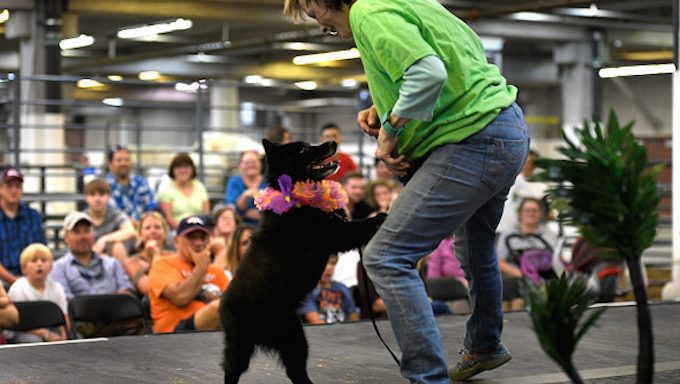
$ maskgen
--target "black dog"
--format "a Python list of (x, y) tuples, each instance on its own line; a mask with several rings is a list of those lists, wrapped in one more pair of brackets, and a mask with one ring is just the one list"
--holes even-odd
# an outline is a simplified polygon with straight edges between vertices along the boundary
[[(237, 383), (242, 373), (246, 371), (256, 346), (266, 351), (277, 352), (289, 378), (294, 383), (311, 383), (306, 370), (308, 347), (301, 323), (296, 311), (305, 295), (315, 287), (322, 274), (330, 254), (356, 248), (367, 243), (385, 219), (384, 214), (362, 221), (348, 222), (335, 213), (328, 213), (310, 206), (293, 207), (280, 215), (269, 210), (265, 211), (259, 229), (253, 234), (250, 246), (222, 300), (220, 310), (225, 339), (223, 368), (225, 372), (225, 383)], [(279, 177), (285, 174), (290, 176), (293, 183), (306, 180), (319, 181), (337, 170), (337, 163), (329, 160), (336, 153), (337, 143), (330, 142), (315, 146), (300, 142), (278, 145), (264, 139), (263, 143), (267, 157), (268, 169), (267, 181), (269, 186), (279, 190)]]

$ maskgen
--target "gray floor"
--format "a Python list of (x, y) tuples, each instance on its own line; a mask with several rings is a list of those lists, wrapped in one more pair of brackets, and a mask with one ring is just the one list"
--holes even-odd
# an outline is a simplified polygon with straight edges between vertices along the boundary
[[(0, 383), (117, 383), (217, 383), (221, 381), (220, 366), (221, 333), (216, 332), (112, 338), (79, 343), (12, 347), (0, 347)], [(309, 364), (310, 376), (317, 384), (332, 383), (407, 383), (400, 376), (397, 367), (375, 335), (370, 322), (322, 326), (306, 327), (311, 349)], [(611, 383), (634, 383), (637, 354), (636, 312), (634, 307), (612, 307), (600, 319), (598, 327), (591, 330), (578, 347), (574, 361), (587, 383)], [(507, 313), (503, 339), (510, 348), (515, 358), (501, 369), (481, 374), (473, 383), (511, 383), (532, 384), (569, 382), (557, 366), (542, 352), (530, 327), (530, 322), (526, 313)], [(655, 383), (680, 383), (680, 304), (652, 305), (656, 360)], [(287, 383), (286, 377), (273, 359), (266, 355), (259, 355), (251, 364), (251, 369), (243, 376), (242, 383)], [(438, 318), (449, 362), (455, 362), (464, 334), (466, 316), (446, 316)], [(378, 322), (389, 345), (395, 345), (388, 322)]]

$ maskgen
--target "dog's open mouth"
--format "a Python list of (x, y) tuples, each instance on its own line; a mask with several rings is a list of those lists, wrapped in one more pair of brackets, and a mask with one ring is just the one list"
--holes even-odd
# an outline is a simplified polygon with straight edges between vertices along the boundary
[(308, 168), (310, 172), (319, 175), (320, 173), (320, 177), (325, 177), (335, 172), (339, 165), (333, 154), (317, 162), (310, 164)]

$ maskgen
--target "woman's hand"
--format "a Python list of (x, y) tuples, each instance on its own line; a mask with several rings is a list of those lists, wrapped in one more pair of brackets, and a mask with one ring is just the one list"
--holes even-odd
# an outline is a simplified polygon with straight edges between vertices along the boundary
[(390, 171), (391, 171), (398, 176), (405, 176), (410, 166), (405, 160), (405, 156), (401, 155), (395, 158), (392, 154), (396, 152), (397, 137), (389, 136), (383, 129), (379, 129), (378, 144), (375, 154), (375, 157), (384, 162)]
[(370, 107), (357, 113), (357, 122), (362, 130), (367, 134), (373, 137), (379, 137), (380, 123), (375, 106)]

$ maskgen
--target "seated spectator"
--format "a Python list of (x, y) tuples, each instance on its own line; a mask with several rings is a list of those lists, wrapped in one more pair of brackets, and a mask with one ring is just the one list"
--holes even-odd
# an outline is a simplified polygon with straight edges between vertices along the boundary
[(362, 174), (358, 172), (348, 172), (343, 179), (341, 183), (348, 197), (348, 202), (344, 209), (348, 220), (358, 220), (367, 218), (376, 210), (364, 201), (365, 193), (365, 180)]
[(341, 283), (331, 280), (338, 257), (335, 253), (329, 257), (326, 267), (316, 288), (308, 294), (302, 305), (298, 310), (298, 313), (303, 316), (305, 321), (312, 324), (334, 323), (339, 322), (359, 320), (358, 310), (356, 307), (351, 293), (347, 287)]
[(19, 169), (12, 167), (7, 167), (2, 173), (0, 180), (0, 280), (6, 288), (10, 286), (21, 274), (20, 252), (29, 245), (37, 242), (46, 244), (45, 234), (40, 216), (36, 210), (29, 208), (27, 204), (21, 202), (23, 191), (23, 176)]
[(220, 298), (230, 282), (222, 269), (210, 263), (210, 254), (208, 246), (210, 239), (210, 227), (203, 217), (197, 216), (189, 216), (180, 221), (174, 241), (177, 251), (176, 255), (154, 259), (149, 275), (149, 292), (152, 319), (154, 323), (154, 332), (161, 333), (180, 331), (216, 329), (220, 328), (219, 307)]
[(179, 153), (174, 157), (169, 166), (168, 173), (172, 180), (159, 194), (159, 206), (167, 221), (170, 229), (176, 229), (179, 222), (184, 218), (192, 215), (209, 214), (210, 210), (210, 206), (209, 197), (206, 189), (202, 182), (197, 179), (197, 172), (193, 161), (187, 153)]
[(84, 195), (87, 206), (86, 212), (90, 218), (93, 226), (95, 243), (94, 242), (93, 251), (100, 254), (105, 254), (113, 257), (123, 264), (128, 257), (128, 249), (133, 247), (135, 240), (135, 230), (133, 222), (121, 211), (116, 208), (107, 207), (110, 197), (110, 187), (107, 182), (101, 179), (94, 179), (87, 184), (84, 189)]
[(275, 143), (281, 144), (285, 144), (290, 143), (292, 138), (290, 130), (286, 128), (281, 124), (277, 124), (268, 130), (265, 137), (269, 140)]
[(227, 257), (233, 232), (237, 226), (241, 224), (241, 219), (233, 205), (226, 204), (222, 204), (217, 207), (213, 214), (212, 219), (214, 223), (213, 235), (211, 237), (211, 249), (214, 253), (214, 248), (223, 248), (225, 252), (222, 252), (223, 257), (213, 254), (213, 263), (226, 269), (228, 264)]
[[(19, 315), (17, 309), (8, 297), (4, 287), (0, 284), (0, 331), (1, 331), (3, 327), (9, 327), (15, 325), (19, 322)], [(0, 333), (0, 345), (7, 343), (1, 332)]]
[(335, 156), (339, 166), (337, 172), (325, 178), (327, 179), (340, 182), (344, 179), (347, 173), (352, 172), (357, 172), (359, 171), (358, 167), (350, 155), (344, 152), (340, 151), (340, 149), (342, 138), (341, 130), (338, 124), (331, 122), (322, 125), (320, 132), (320, 142), (323, 143), (331, 141), (335, 141), (338, 145), (338, 149)]
[(153, 260), (158, 257), (164, 257), (172, 254), (172, 250), (166, 243), (169, 230), (167, 223), (160, 213), (154, 211), (143, 214), (141, 218), (138, 227), (138, 242), (135, 254), (126, 260), (123, 266), (135, 288), (140, 296), (146, 296), (149, 292), (149, 284), (148, 273)]
[(377, 179), (370, 182), (368, 186), (368, 203), (375, 208), (375, 214), (380, 213), (387, 213), (394, 199), (394, 191), (392, 185), (387, 180)]
[(153, 192), (149, 185), (148, 181), (141, 175), (135, 175), (130, 173), (130, 155), (127, 147), (120, 145), (115, 145), (107, 152), (108, 166), (109, 172), (106, 177), (106, 181), (111, 187), (112, 205), (122, 211), (135, 223), (140, 220), (143, 213), (157, 208)]
[(134, 294), (133, 286), (118, 260), (108, 256), (101, 255), (93, 250), (94, 240), (93, 222), (85, 212), (71, 212), (64, 220), (64, 238), (67, 248), (67, 253), (56, 261), (50, 278), (62, 285), (68, 301), (76, 295), (119, 293)]
[[(523, 305), (519, 292), (519, 281), (523, 276), (519, 262), (519, 256), (523, 250), (532, 249), (544, 249), (546, 242), (553, 249), (557, 242), (557, 235), (542, 223), (543, 210), (541, 201), (535, 198), (523, 198), (518, 208), (518, 221), (511, 232), (501, 232), (497, 242), (497, 253), (500, 270), (504, 278), (504, 305), (507, 310), (521, 310)], [(530, 235), (528, 234), (538, 235), (545, 241), (532, 237), (519, 239), (513, 244), (512, 249), (508, 247), (508, 237), (515, 235)]]
[(259, 222), (261, 218), (261, 214), (256, 208), (254, 202), (253, 195), (261, 189), (266, 188), (266, 182), (263, 177), (262, 172), (262, 165), (259, 154), (254, 151), (246, 151), (241, 153), (239, 165), (239, 174), (232, 176), (228, 179), (225, 191), (225, 203), (234, 205), (237, 209), (237, 213), (242, 217), (245, 223), (256, 226)]
[(438, 278), (454, 278), (459, 281), (464, 285), (467, 286), (468, 284), (465, 278), (465, 273), (461, 267), (459, 261), (455, 255), (453, 245), (453, 234), (441, 241), (438, 247), (430, 255), (428, 259), (426, 275), (427, 279)]
[(250, 243), (250, 239), (251, 235), (254, 230), (252, 226), (245, 224), (241, 224), (235, 229), (229, 242), (229, 247), (226, 253), (226, 265), (225, 272), (230, 279), (233, 277)]
[[(51, 301), (58, 305), (64, 313), (65, 317), (68, 317), (67, 302), (63, 287), (58, 283), (47, 278), (52, 269), (53, 256), (51, 252), (44, 244), (34, 243), (25, 248), (21, 255), (21, 264), (24, 277), (19, 278), (11, 287), (8, 293), (9, 298), (14, 302), (37, 301)], [(68, 338), (65, 327), (60, 327), (36, 329), (24, 332), (15, 332), (11, 341), (15, 343), (31, 343), (45, 341), (62, 341)]]

